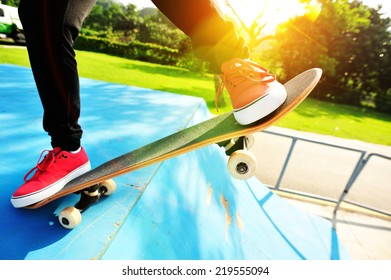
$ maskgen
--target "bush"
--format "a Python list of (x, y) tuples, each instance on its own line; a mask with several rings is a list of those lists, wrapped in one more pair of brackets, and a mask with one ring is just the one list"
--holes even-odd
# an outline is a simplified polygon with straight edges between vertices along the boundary
[(390, 114), (391, 112), (391, 89), (388, 89), (385, 93), (384, 95), (377, 95), (375, 101), (376, 109), (377, 111)]
[(135, 41), (128, 44), (113, 42), (105, 38), (89, 37), (81, 35), (75, 42), (74, 47), (76, 49), (108, 54), (121, 57), (155, 63), (175, 66), (179, 60), (180, 56), (179, 52), (176, 50), (153, 44), (147, 43), (143, 43)]

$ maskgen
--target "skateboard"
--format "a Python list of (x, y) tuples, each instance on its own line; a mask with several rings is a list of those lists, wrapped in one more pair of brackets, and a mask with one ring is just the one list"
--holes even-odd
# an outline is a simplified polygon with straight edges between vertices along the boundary
[(75, 193), (81, 193), (80, 201), (73, 207), (68, 207), (61, 211), (58, 217), (61, 225), (66, 228), (71, 229), (78, 225), (81, 221), (81, 213), (103, 196), (110, 195), (116, 188), (113, 178), (121, 175), (180, 155), (211, 144), (217, 144), (225, 147), (227, 155), (229, 155), (228, 168), (231, 175), (238, 179), (247, 179), (254, 174), (256, 167), (256, 159), (248, 150), (251, 145), (251, 135), (272, 125), (298, 106), (309, 94), (317, 84), (320, 79), (322, 72), (318, 67), (301, 73), (284, 84), (287, 92), (287, 99), (280, 107), (271, 114), (260, 120), (249, 125), (241, 125), (236, 122), (232, 112), (220, 115), (175, 133), (106, 162), (84, 174), (67, 183), (61, 191), (41, 201), (26, 207), (30, 209), (37, 209), (53, 201), (70, 194)]

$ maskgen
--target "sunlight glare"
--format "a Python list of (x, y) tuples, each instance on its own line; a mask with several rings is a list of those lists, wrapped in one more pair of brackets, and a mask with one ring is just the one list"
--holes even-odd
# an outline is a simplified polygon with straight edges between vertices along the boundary
[[(320, 12), (321, 8), (320, 4), (316, 0), (312, 0), (309, 4), (300, 3), (300, 0), (266, 0), (262, 1), (258, 0), (219, 0), (221, 1), (216, 1), (222, 13), (234, 18), (237, 17), (248, 29), (256, 20), (259, 27), (265, 25), (264, 29), (262, 33), (269, 34), (273, 32), (279, 24), (283, 23), (295, 16), (299, 16), (306, 15), (312, 22), (316, 19)], [(232, 8), (232, 11), (228, 6), (229, 4)]]

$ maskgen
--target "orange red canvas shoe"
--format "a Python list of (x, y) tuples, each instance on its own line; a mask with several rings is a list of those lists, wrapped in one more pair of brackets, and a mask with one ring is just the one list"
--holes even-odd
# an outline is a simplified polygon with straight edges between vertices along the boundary
[(255, 122), (270, 114), (280, 106), (286, 99), (287, 94), (283, 85), (277, 81), (275, 75), (269, 73), (267, 69), (251, 61), (235, 58), (224, 63), (221, 68), (222, 85), (216, 96), (215, 102), (217, 108), (217, 101), (219, 96), (222, 92), (225, 86), (230, 96), (234, 110), (233, 113), (239, 124), (246, 125)]
[[(15, 208), (25, 207), (38, 202), (54, 194), (62, 189), (66, 183), (90, 170), (91, 168), (89, 160), (84, 148), (81, 148), (77, 153), (73, 153), (56, 148), (52, 149), (54, 150), (42, 152), (37, 165), (24, 176), (25, 183), (17, 189), (11, 198), (11, 202)], [(29, 179), (28, 177), (35, 171), (35, 172)]]

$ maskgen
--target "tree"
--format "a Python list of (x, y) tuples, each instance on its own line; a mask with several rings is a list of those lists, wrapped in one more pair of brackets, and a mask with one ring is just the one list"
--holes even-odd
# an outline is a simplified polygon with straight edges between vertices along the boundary
[(322, 10), (317, 19), (313, 23), (305, 16), (297, 17), (280, 26), (276, 34), (273, 47), (276, 63), (280, 63), (287, 79), (306, 69), (313, 67), (321, 67), (324, 71), (322, 82), (313, 96), (323, 99), (354, 105), (371, 104), (376, 104), (376, 98), (387, 98), (390, 86), (390, 31), (390, 20), (380, 16), (380, 7), (376, 9), (370, 8), (359, 1), (351, 2), (347, 0), (334, 1), (330, 0), (321, 0)]
[(136, 5), (130, 4), (129, 5), (120, 7), (123, 8), (119, 14), (118, 12), (118, 16), (115, 20), (113, 24), (113, 29), (117, 31), (122, 31), (126, 33), (135, 32), (137, 32), (138, 27), (142, 24), (143, 20), (139, 15)]
[(131, 4), (125, 5), (120, 4), (112, 0), (98, 0), (83, 25), (83, 31), (85, 34), (87, 30), (97, 32), (101, 35), (112, 40), (126, 43), (135, 40), (148, 43), (153, 43), (182, 51), (188, 51), (190, 44), (186, 35), (177, 28), (159, 11), (155, 8), (149, 8), (138, 11), (136, 6)]
[(19, 5), (20, 0), (2, 0), (1, 2), (2, 4), (16, 7)]
[(164, 46), (179, 50), (184, 52), (188, 51), (189, 43), (190, 42), (187, 36), (174, 25), (158, 10), (154, 9), (152, 12), (150, 9), (149, 13), (144, 16), (143, 24), (140, 25), (140, 29), (137, 38), (139, 41), (144, 42), (153, 43)]
[(119, 4), (112, 0), (98, 0), (96, 4), (91, 11), (89, 15), (86, 19), (83, 24), (83, 28), (98, 31), (107, 32), (113, 32), (113, 27), (124, 15), (124, 6)]
[(361, 65), (364, 65), (364, 69), (360, 78), (364, 81), (362, 88), (366, 98), (371, 102), (373, 101), (376, 108), (379, 111), (391, 113), (391, 35), (390, 31), (391, 27), (391, 19), (382, 16), (379, 12), (379, 9), (371, 9), (371, 25), (366, 29), (361, 32), (359, 40), (368, 43), (363, 46), (362, 54), (366, 56), (361, 57)]

